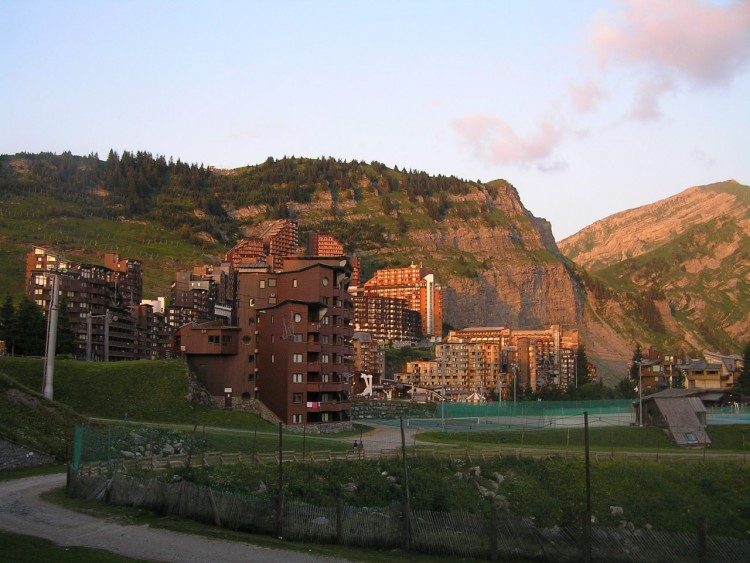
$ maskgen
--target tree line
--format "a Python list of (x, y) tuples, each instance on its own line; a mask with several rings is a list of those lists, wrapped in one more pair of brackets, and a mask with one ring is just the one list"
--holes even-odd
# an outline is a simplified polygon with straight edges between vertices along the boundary
[[(25, 297), (15, 304), (10, 296), (6, 297), (0, 309), (0, 341), (5, 342), (5, 353), (9, 355), (28, 356), (46, 356), (47, 320), (41, 308), (31, 299)], [(58, 321), (56, 354), (73, 354), (75, 350), (75, 337), (66, 314), (67, 305), (64, 298), (60, 305), (61, 314)]]

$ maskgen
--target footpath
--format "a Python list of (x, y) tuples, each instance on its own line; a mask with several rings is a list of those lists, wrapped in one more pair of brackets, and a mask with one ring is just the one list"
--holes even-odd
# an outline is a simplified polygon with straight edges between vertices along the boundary
[(173, 563), (206, 563), (218, 561), (225, 563), (276, 563), (280, 561), (298, 563), (344, 562), (345, 560), (310, 555), (298, 552), (265, 548), (241, 542), (218, 540), (143, 526), (128, 526), (68, 510), (40, 499), (42, 493), (65, 485), (65, 474), (54, 474), (0, 482), (0, 529), (17, 534), (34, 536), (47, 539), (61, 546), (76, 546), (100, 549), (137, 559)]

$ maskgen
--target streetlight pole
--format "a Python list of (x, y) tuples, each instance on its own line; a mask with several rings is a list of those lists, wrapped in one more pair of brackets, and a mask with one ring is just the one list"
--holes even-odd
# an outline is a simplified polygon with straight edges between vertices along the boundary
[(45, 398), (53, 400), (53, 389), (54, 367), (56, 348), (56, 341), (59, 311), (59, 274), (52, 274), (52, 288), (51, 303), (48, 320), (47, 342), (45, 364), (45, 372), (43, 393)]
[(642, 361), (638, 360), (639, 386), (638, 385), (639, 392), (639, 423), (640, 427), (643, 427), (643, 410), (642, 395), (643, 391), (642, 376)]

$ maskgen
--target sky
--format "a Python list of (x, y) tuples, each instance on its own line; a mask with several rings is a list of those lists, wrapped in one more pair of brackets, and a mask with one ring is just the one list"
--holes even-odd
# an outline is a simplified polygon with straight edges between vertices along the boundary
[(501, 178), (513, 183), (529, 211), (550, 221), (558, 241), (609, 215), (667, 198), (693, 186), (732, 179), (750, 185), (750, 0), (429, 0), (187, 1), (147, 0), (0, 0), (0, 154), (70, 151), (76, 154), (140, 151), (220, 168), (235, 168), (287, 156), (366, 161), (485, 182)]

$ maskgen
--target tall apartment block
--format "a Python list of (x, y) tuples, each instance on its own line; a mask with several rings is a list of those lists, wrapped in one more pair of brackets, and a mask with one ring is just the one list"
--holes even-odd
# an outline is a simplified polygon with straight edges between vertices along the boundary
[(245, 238), (227, 252), (225, 260), (231, 263), (236, 270), (243, 265), (268, 264), (273, 270), (279, 270), (283, 268), (283, 259), (296, 253), (299, 242), (298, 226), (296, 222), (288, 219), (282, 219), (273, 222), (268, 225), (259, 237)]
[[(59, 276), (60, 305), (65, 307), (60, 314), (67, 314), (76, 342), (76, 359), (122, 360), (139, 358), (139, 350), (152, 349), (147, 357), (163, 357), (167, 349), (163, 344), (166, 337), (164, 328), (159, 328), (159, 321), (154, 320), (155, 326), (148, 326), (149, 319), (154, 318), (146, 314), (138, 321), (140, 328), (135, 327), (137, 318), (132, 308), (138, 306), (142, 293), (142, 273), (140, 261), (120, 258), (117, 254), (105, 254), (105, 266), (90, 264), (75, 264), (55, 252), (36, 245), (27, 256), (26, 273), (26, 294), (35, 301), (47, 315), (51, 302), (53, 284), (51, 274), (56, 272)], [(162, 346), (157, 353), (149, 343), (138, 344), (138, 330), (143, 331), (142, 338), (158, 333)]]
[(421, 314), (421, 328), (422, 336), (436, 340), (440, 340), (442, 336), (442, 321), (443, 311), (442, 288), (435, 280), (435, 276), (422, 266), (412, 265), (408, 267), (378, 270), (372, 278), (364, 284), (362, 293), (363, 297), (374, 296), (405, 300), (408, 309)]
[[(345, 248), (336, 237), (327, 234), (317, 233), (309, 233), (307, 243), (307, 250), (306, 254), (309, 256), (319, 256), (332, 257), (345, 255)], [(361, 258), (350, 256), (348, 258), (352, 267), (352, 274), (350, 288), (359, 286), (361, 264)]]
[(400, 342), (417, 343), (422, 339), (422, 317), (418, 312), (411, 309), (407, 300), (399, 298), (374, 295), (365, 295), (360, 290), (353, 297), (356, 330), (367, 332), (380, 341), (387, 342)]
[(455, 400), (461, 400), (474, 393), (485, 395), (492, 391), (501, 393), (504, 399), (511, 398), (514, 384), (519, 389), (529, 388), (535, 390), (545, 385), (554, 384), (566, 388), (575, 378), (574, 358), (581, 345), (577, 329), (565, 332), (558, 323), (548, 329), (534, 330), (512, 329), (504, 327), (482, 327), (451, 331), (443, 344), (436, 345), (436, 360), (408, 362), (406, 373), (396, 374), (399, 381), (415, 386), (429, 388), (443, 387), (446, 395)]
[(351, 264), (343, 257), (284, 256), (282, 270), (274, 270), (270, 264), (240, 265), (237, 271), (236, 325), (226, 325), (220, 322), (194, 323), (181, 327), (174, 335), (174, 347), (185, 356), (192, 370), (201, 378), (217, 404), (235, 409), (260, 403), (288, 426), (318, 425), (323, 428), (330, 424), (349, 425), (351, 420), (351, 376), (353, 368), (352, 325), (353, 311), (351, 298), (347, 290), (351, 279)]

